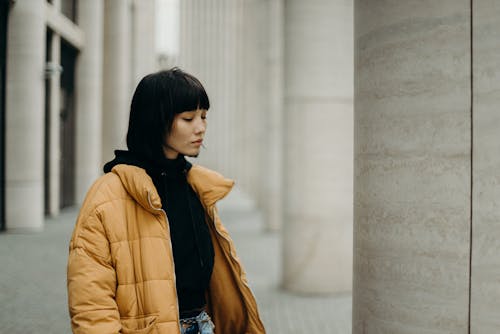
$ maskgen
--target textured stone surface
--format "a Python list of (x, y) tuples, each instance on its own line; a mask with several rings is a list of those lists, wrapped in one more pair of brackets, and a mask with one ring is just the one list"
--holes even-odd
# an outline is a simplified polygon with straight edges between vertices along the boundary
[(500, 64), (498, 38), (498, 32), (500, 28), (500, 4), (493, 0), (475, 0), (473, 10), (473, 85), (474, 89), (473, 106), (474, 123), (473, 154), (473, 220), (472, 265), (471, 334), (495, 334), (500, 332), (500, 308), (499, 304), (500, 296), (500, 287), (499, 283), (500, 271), (499, 261), (500, 257), (500, 182), (500, 114), (498, 110), (500, 103)]
[(360, 0), (355, 2), (355, 79), (355, 149), (353, 333), (378, 333), (382, 334), (467, 333), (468, 321), (470, 203), (471, 194), (470, 183), (470, 133), (470, 2), (463, 0), (401, 2)]
[(348, 1), (316, 1), (287, 1), (285, 5), (285, 42), (284, 59), (285, 65), (284, 146), (284, 197), (283, 284), (288, 289), (301, 292), (320, 293), (351, 290), (352, 279), (352, 166), (353, 162), (352, 141), (353, 118), (352, 105), (352, 47), (352, 3)]

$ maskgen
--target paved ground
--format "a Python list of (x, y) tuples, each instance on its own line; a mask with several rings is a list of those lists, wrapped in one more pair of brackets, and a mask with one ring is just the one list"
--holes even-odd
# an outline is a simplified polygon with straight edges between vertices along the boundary
[[(70, 333), (66, 302), (66, 269), (67, 247), (77, 210), (65, 210), (57, 219), (47, 219), (44, 232), (33, 234), (0, 234), (0, 334), (34, 333), (53, 334)], [(235, 242), (240, 257), (245, 265), (250, 283), (256, 296), (264, 323), (269, 334), (307, 334), (311, 333), (342, 334), (351, 333), (351, 294), (320, 297), (299, 296), (285, 292), (279, 288), (280, 248), (279, 234), (262, 232), (260, 216), (237, 193), (221, 203), (221, 215)]]

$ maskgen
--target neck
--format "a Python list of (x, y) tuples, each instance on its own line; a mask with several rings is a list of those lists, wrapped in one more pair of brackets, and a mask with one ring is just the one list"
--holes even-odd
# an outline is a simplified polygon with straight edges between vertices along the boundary
[(164, 147), (163, 151), (166, 158), (170, 160), (176, 160), (179, 155), (179, 153), (178, 152), (167, 147)]

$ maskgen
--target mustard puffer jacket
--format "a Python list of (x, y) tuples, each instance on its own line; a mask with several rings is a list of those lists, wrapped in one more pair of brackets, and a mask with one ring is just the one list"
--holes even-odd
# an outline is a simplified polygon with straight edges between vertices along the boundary
[[(132, 334), (180, 334), (179, 318), (173, 257), (167, 216), (161, 207), (161, 200), (151, 179), (143, 168), (120, 164), (98, 179), (90, 189), (80, 211), (70, 243), (67, 273), (67, 281), (69, 308), (73, 333), (98, 334), (117, 333)], [(188, 182), (197, 194), (204, 208), (215, 252), (214, 266), (207, 295), (208, 311), (215, 325), (215, 334), (258, 334), (266, 333), (258, 313), (256, 302), (248, 285), (245, 273), (236, 254), (232, 240), (221, 222), (216, 209), (216, 202), (228, 194), (233, 185), (233, 181), (226, 179), (219, 174), (195, 164), (188, 173)]]

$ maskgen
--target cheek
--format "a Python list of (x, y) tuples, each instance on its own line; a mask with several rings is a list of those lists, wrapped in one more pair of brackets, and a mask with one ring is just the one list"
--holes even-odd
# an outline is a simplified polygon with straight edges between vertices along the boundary
[(187, 137), (189, 137), (189, 130), (187, 125), (182, 122), (178, 122), (173, 125), (169, 138), (175, 140), (180, 141), (178, 140), (183, 140)]

